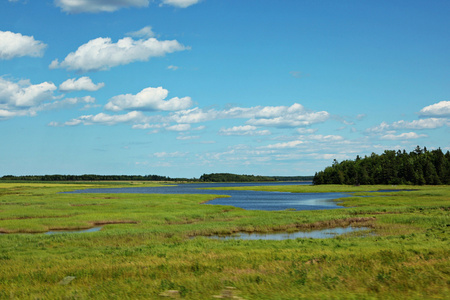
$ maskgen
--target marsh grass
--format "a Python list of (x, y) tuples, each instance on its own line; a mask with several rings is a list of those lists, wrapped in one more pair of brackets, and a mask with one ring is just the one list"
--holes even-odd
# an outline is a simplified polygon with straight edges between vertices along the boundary
[[(270, 187), (270, 190), (300, 192), (324, 191), (357, 192), (352, 197), (339, 200), (344, 209), (316, 211), (249, 211), (229, 206), (198, 204), (215, 198), (211, 195), (75, 194), (59, 194), (74, 189), (100, 187), (95, 184), (61, 184), (1, 183), (0, 188), (0, 230), (9, 234), (0, 234), (0, 299), (158, 299), (168, 291), (175, 290), (181, 299), (211, 299), (215, 295), (222, 295), (229, 287), (233, 287), (233, 294), (246, 299), (413, 299), (448, 298), (450, 278), (449, 249), (450, 187), (416, 187), (410, 192), (366, 193), (383, 187), (308, 186)], [(327, 228), (347, 225), (371, 227), (373, 235), (351, 234), (323, 240), (303, 239), (277, 241), (213, 240), (201, 236), (239, 232), (269, 232)], [(35, 234), (57, 229), (86, 229), (103, 224), (103, 229), (98, 232), (78, 234), (72, 233), (53, 235)], [(66, 285), (58, 284), (65, 278), (72, 278)]]

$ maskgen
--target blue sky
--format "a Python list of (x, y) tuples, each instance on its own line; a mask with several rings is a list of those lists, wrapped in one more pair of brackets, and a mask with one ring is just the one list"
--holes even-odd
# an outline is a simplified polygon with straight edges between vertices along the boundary
[(222, 172), (265, 175), (311, 175), (329, 165), (335, 158), (339, 161), (389, 150), (405, 149), (410, 152), (418, 145), (450, 151), (450, 1), (400, 1), (206, 0), (45, 0), (41, 1), (1, 0), (0, 8), (0, 175), (57, 174), (155, 174), (173, 177), (199, 177), (202, 173)]

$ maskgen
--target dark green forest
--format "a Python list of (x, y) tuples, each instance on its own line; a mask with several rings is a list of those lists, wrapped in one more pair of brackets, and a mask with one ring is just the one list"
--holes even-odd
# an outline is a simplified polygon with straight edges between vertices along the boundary
[(386, 150), (380, 156), (374, 153), (361, 159), (358, 155), (355, 160), (347, 160), (340, 162), (334, 160), (333, 164), (322, 171), (316, 173), (313, 180), (313, 184), (317, 185), (322, 184), (338, 184), (357, 185), (386, 184), (431, 185), (450, 184), (450, 152), (448, 151), (444, 154), (440, 148), (436, 150), (429, 151), (425, 148), (421, 149), (418, 145), (413, 152), (408, 153), (405, 151)]
[(189, 179), (185, 178), (172, 178), (164, 176), (154, 175), (98, 175), (94, 174), (76, 175), (31, 175), (19, 176), (7, 175), (0, 178), (0, 180), (5, 181), (47, 182), (51, 181), (56, 182), (64, 182), (69, 181), (74, 182), (97, 181), (166, 181), (164, 182), (175, 181), (202, 182), (251, 182), (274, 181), (312, 181), (313, 176), (266, 176), (244, 175), (240, 175), (228, 173), (213, 173), (211, 174), (204, 174), (199, 178), (193, 178)]
[(43, 181), (47, 182), (48, 181), (175, 181), (180, 179), (173, 179), (169, 177), (162, 176), (156, 175), (143, 175), (145, 176), (137, 175), (105, 175), (86, 174), (82, 175), (30, 175), (20, 176), (6, 175), (0, 178), (0, 180), (13, 181), (31, 181), (36, 182)]
[(228, 173), (212, 173), (210, 174), (203, 174), (199, 179), (200, 181), (207, 182), (257, 182), (272, 181), (276, 181), (275, 178), (266, 176), (245, 175), (241, 175)]

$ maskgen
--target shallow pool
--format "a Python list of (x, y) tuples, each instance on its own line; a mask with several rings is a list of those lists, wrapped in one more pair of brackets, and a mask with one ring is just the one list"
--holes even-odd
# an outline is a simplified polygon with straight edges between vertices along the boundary
[(318, 230), (306, 231), (301, 231), (289, 233), (285, 232), (275, 233), (239, 233), (230, 235), (226, 235), (222, 236), (221, 235), (207, 236), (207, 238), (226, 240), (234, 239), (245, 240), (283, 240), (301, 238), (308, 238), (319, 239), (332, 238), (339, 235), (355, 232), (364, 231), (368, 231), (372, 228), (364, 227), (355, 227), (349, 226), (347, 227), (342, 227), (322, 229)]

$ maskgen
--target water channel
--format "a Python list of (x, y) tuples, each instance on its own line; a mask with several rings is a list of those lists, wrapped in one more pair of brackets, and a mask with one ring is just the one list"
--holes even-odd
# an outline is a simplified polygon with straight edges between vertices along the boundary
[(78, 190), (67, 193), (128, 193), (151, 194), (208, 194), (230, 196), (225, 198), (216, 198), (204, 204), (219, 205), (229, 205), (242, 208), (248, 210), (265, 210), (269, 211), (290, 210), (318, 210), (343, 208), (332, 200), (351, 196), (350, 194), (342, 193), (301, 193), (279, 192), (250, 191), (240, 190), (208, 190), (208, 188), (222, 188), (229, 187), (281, 185), (310, 185), (312, 182), (258, 182), (254, 183), (216, 183), (184, 184), (159, 187), (138, 187), (116, 188), (105, 188)]
[(372, 228), (366, 227), (357, 227), (349, 226), (347, 227), (343, 227), (329, 228), (317, 230), (307, 231), (286, 232), (264, 233), (247, 233), (243, 232), (235, 234), (227, 235), (219, 235), (207, 236), (207, 238), (225, 240), (237, 239), (240, 240), (283, 240), (301, 238), (308, 238), (319, 239), (332, 238), (336, 236), (354, 232), (364, 231), (368, 231)]
[[(216, 198), (204, 204), (217, 205), (229, 205), (249, 210), (265, 210), (269, 211), (288, 210), (312, 210), (333, 209), (342, 208), (333, 200), (351, 196), (351, 194), (341, 193), (301, 193), (279, 192), (245, 191), (247, 190), (220, 190), (220, 188), (250, 186), (297, 185), (310, 185), (312, 182), (258, 182), (254, 183), (219, 183), (189, 184), (171, 185), (159, 187), (139, 187), (117, 188), (106, 188), (75, 190), (67, 193), (128, 193), (151, 194), (209, 194), (230, 196), (225, 198)], [(241, 233), (225, 236), (208, 236), (208, 238), (225, 239), (261, 240), (280, 240), (300, 238), (328, 238), (347, 233), (364, 230), (368, 230), (371, 228), (349, 226), (344, 228), (342, 227), (308, 231), (265, 233)], [(101, 230), (101, 226), (83, 230), (72, 230), (50, 231), (44, 234), (80, 233), (95, 232)], [(208, 188), (219, 188), (218, 190), (208, 190)]]

